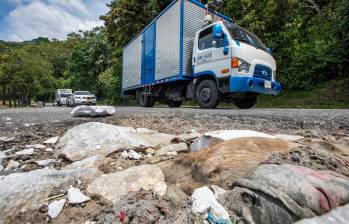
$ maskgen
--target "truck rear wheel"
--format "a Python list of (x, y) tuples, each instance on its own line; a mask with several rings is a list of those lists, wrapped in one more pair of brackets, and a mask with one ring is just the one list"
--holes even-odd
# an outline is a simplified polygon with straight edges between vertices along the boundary
[(167, 103), (170, 108), (173, 108), (180, 107), (182, 103), (182, 101), (177, 101), (169, 100)]
[(218, 91), (216, 84), (213, 80), (203, 80), (198, 86), (197, 90), (196, 91), (196, 100), (200, 107), (204, 109), (213, 109), (217, 107), (219, 103), (220, 99), (220, 94)]
[(139, 102), (141, 107), (153, 107), (155, 103), (154, 97), (151, 96), (146, 94), (143, 92), (142, 92), (139, 97)]
[(247, 109), (251, 108), (255, 105), (257, 100), (257, 96), (250, 96), (252, 97), (247, 97), (239, 100), (239, 101), (233, 103), (240, 109)]

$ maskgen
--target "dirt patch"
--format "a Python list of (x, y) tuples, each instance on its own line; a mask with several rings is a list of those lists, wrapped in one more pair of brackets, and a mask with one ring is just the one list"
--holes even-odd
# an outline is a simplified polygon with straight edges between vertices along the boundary
[(199, 218), (192, 214), (190, 209), (188, 205), (188, 201), (184, 201), (180, 203), (176, 204), (171, 203), (165, 200), (159, 196), (149, 191), (142, 190), (138, 192), (133, 192), (124, 197), (119, 201), (111, 207), (107, 208), (99, 215), (97, 219), (98, 223), (110, 224), (119, 223), (128, 223), (130, 224), (147, 223), (199, 223)]
[(201, 186), (209, 184), (214, 184), (227, 189), (231, 182), (245, 175), (250, 171), (254, 169), (258, 164), (266, 159), (275, 152), (284, 152), (296, 147), (296, 144), (289, 142), (276, 139), (262, 138), (240, 138), (227, 141), (205, 149), (182, 156), (174, 160), (166, 161), (159, 164), (165, 174), (166, 182), (178, 185), (186, 194), (191, 194), (194, 189)]

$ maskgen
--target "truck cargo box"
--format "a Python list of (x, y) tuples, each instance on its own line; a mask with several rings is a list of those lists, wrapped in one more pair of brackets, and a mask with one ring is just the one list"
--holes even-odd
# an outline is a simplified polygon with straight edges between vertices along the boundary
[[(192, 75), (192, 51), (195, 34), (198, 30), (202, 29), (204, 25), (204, 18), (207, 10), (203, 4), (193, 0), (175, 0), (123, 49), (122, 87), (122, 92), (130, 90), (134, 90), (143, 86), (176, 81), (181, 80), (190, 80)], [(213, 21), (222, 20), (231, 20), (227, 17), (211, 10), (209, 11), (213, 16)]]

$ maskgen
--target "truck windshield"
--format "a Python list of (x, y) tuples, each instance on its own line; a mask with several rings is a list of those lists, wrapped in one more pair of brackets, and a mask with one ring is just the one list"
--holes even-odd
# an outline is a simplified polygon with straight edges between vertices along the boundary
[(78, 91), (73, 93), (75, 94), (73, 95), (91, 95), (91, 93), (87, 91)]
[(65, 97), (63, 98), (68, 97), (72, 94), (60, 94), (60, 97)]
[(267, 48), (259, 38), (254, 34), (246, 30), (245, 29), (234, 24), (229, 22), (224, 22), (225, 25), (229, 31), (233, 39), (236, 40), (246, 43), (255, 47), (259, 49), (263, 49), (263, 50), (267, 51)]

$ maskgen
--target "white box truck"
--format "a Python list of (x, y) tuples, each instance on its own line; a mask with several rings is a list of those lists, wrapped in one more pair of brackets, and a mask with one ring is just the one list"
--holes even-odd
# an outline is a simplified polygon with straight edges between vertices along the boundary
[(57, 89), (55, 92), (55, 97), (54, 104), (58, 106), (66, 105), (67, 104), (67, 100), (72, 94), (72, 90), (70, 89)]
[(155, 101), (166, 103), (171, 107), (179, 107), (184, 99), (195, 100), (201, 108), (215, 108), (219, 103), (221, 99), (229, 99), (239, 108), (246, 109), (255, 105), (258, 95), (263, 94), (277, 95), (282, 87), (276, 80), (276, 64), (271, 52), (256, 35), (235, 24), (227, 17), (194, 0), (175, 0), (123, 49), (122, 84), (122, 95), (135, 95), (142, 107), (152, 107)]

